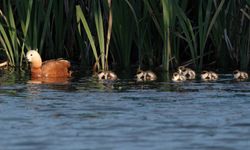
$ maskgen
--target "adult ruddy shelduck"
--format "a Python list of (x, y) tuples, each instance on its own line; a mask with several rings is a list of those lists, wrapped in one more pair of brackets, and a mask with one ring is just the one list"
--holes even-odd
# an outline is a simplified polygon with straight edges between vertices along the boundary
[(31, 74), (32, 78), (63, 78), (70, 77), (71, 75), (71, 71), (69, 71), (70, 66), (71, 66), (69, 61), (62, 59), (49, 60), (47, 61), (42, 62), (42, 60), (40, 54), (35, 50), (31, 50), (27, 52), (26, 57), (29, 63), (30, 61), (31, 65)]

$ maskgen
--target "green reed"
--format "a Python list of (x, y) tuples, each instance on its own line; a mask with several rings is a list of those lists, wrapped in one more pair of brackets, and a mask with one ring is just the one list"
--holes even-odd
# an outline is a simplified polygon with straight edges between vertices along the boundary
[[(84, 28), (89, 41), (93, 52), (98, 69), (99, 70), (104, 70), (108, 69), (108, 60), (109, 46), (112, 28), (112, 23), (111, 0), (106, 1), (106, 3), (105, 4), (100, 2), (99, 0), (95, 0), (92, 2), (94, 14), (93, 12), (94, 17), (95, 29), (97, 36), (98, 43), (95, 43), (95, 37), (92, 32), (93, 32), (89, 26), (85, 16), (80, 6), (76, 6), (76, 12), (77, 22), (81, 21)], [(103, 13), (101, 8), (101, 4), (104, 4), (102, 5), (108, 4), (109, 15), (108, 20), (108, 26), (107, 35), (105, 39), (104, 23), (105, 24), (103, 17)], [(81, 27), (79, 23), (78, 28), (78, 32), (81, 33)], [(100, 62), (99, 58), (101, 59), (101, 63)], [(101, 64), (101, 68), (100, 69), (100, 64)], [(97, 51), (98, 49), (99, 51), (99, 52)], [(99, 49), (96, 48), (98, 47)]]
[(151, 17), (150, 14), (146, 8), (146, 3), (144, 3), (149, 1), (140, 1), (133, 5), (132, 5), (128, 2), (127, 2), (133, 14), (135, 22), (136, 32), (135, 36), (134, 37), (134, 42), (137, 47), (138, 53), (138, 60), (139, 64), (138, 69), (141, 69), (142, 66), (142, 68), (147, 64), (150, 66), (148, 67), (152, 67), (154, 62), (154, 48), (156, 48), (157, 47), (153, 46), (152, 37), (155, 36), (151, 34), (153, 33), (150, 33), (151, 24), (150, 21)]
[(169, 71), (170, 57), (171, 53), (170, 30), (170, 23), (172, 19), (172, 10), (173, 12), (172, 1), (170, 0), (161, 0), (162, 4), (163, 14), (163, 55), (162, 59), (163, 63), (163, 70), (165, 71)]
[[(249, 63), (250, 56), (249, 55), (250, 42), (249, 41), (249, 27), (250, 19), (247, 17), (250, 12), (249, 5), (249, 1), (238, 1), (230, 0), (225, 2), (222, 11), (219, 15), (217, 20), (216, 20), (214, 28), (212, 30), (211, 38), (213, 43), (217, 49), (217, 57), (219, 66), (225, 70), (230, 68), (230, 70), (237, 68), (239, 68), (243, 70), (247, 70)], [(218, 5), (215, 3), (216, 7)]]
[(181, 27), (181, 31), (184, 34), (180, 37), (183, 39), (187, 42), (187, 45), (190, 51), (192, 58), (194, 64), (198, 70), (201, 70), (203, 65), (203, 60), (204, 56), (209, 54), (210, 52), (211, 51), (206, 49), (207, 41), (210, 35), (212, 29), (221, 10), (223, 5), (224, 5), (225, 0), (222, 0), (217, 8), (213, 11), (213, 1), (209, 1), (205, 2), (203, 1), (199, 1), (198, 13), (197, 20), (197, 24), (193, 24), (192, 21), (183, 10), (177, 5), (176, 9), (179, 10), (176, 12), (178, 12), (177, 16)]
[(112, 36), (113, 52), (120, 65), (127, 70), (130, 66), (131, 62), (131, 51), (134, 34), (134, 33), (136, 29), (135, 25), (135, 21), (133, 19), (133, 13), (131, 9), (130, 5), (134, 5), (136, 3), (133, 1), (119, 0), (115, 0), (112, 5), (113, 17), (113, 25)]
[(4, 53), (12, 66), (22, 66), (24, 61), (24, 54), (27, 50), (38, 48), (44, 59), (63, 57), (69, 57), (75, 60), (85, 62), (86, 66), (96, 61), (98, 68), (103, 70), (108, 69), (109, 59), (116, 63), (123, 68), (127, 69), (134, 64), (145, 67), (151, 68), (161, 66), (163, 70), (168, 71), (178, 65), (187, 65), (192, 64), (198, 71), (212, 63), (227, 69), (232, 65), (235, 68), (248, 69), (250, 56), (249, 52), (250, 38), (249, 24), (250, 20), (250, 0), (242, 0), (238, 1), (232, 0), (187, 1), (169, 0), (144, 0), (140, 1), (128, 0), (89, 0), (71, 1), (51, 0), (41, 1), (33, 0), (17, 1), (3, 0), (0, 5), (0, 48), (2, 53)]
[(17, 50), (19, 45), (19, 40), (17, 37), (17, 33), (14, 16), (13, 11), (11, 7), (11, 2), (7, 0), (3, 0), (3, 5), (4, 9), (1, 14), (0, 33), (0, 38), (1, 44), (8, 58), (10, 65), (13, 66), (18, 65), (19, 61), (19, 54)]
[[(87, 21), (82, 10), (80, 5), (77, 5), (76, 8), (76, 12), (77, 22), (79, 22), (81, 21), (84, 28), (89, 41), (94, 55), (97, 65), (98, 63), (98, 69), (99, 67), (99, 59), (96, 46), (94, 40), (94, 38), (92, 34)], [(81, 36), (81, 25), (78, 23), (78, 31), (80, 34)]]
[[(38, 49), (45, 59), (51, 58), (62, 57), (68, 56), (74, 50), (71, 50), (75, 44), (74, 43), (74, 26), (76, 26), (76, 22), (73, 22), (75, 14), (75, 1), (62, 1), (58, 0), (38, 1), (34, 0), (18, 1), (5, 1), (1, 2), (3, 9), (2, 9), (6, 19), (1, 19), (2, 30), (1, 31), (3, 37), (4, 31), (8, 34), (5, 38), (1, 37), (1, 44), (11, 64), (15, 66), (22, 66), (24, 59), (24, 54), (27, 50), (32, 49)], [(15, 38), (18, 44), (13, 45), (14, 40), (10, 40)], [(9, 41), (13, 41), (11, 46), (7, 46)], [(12, 36), (8, 35), (10, 32)], [(15, 35), (14, 33), (18, 33)]]

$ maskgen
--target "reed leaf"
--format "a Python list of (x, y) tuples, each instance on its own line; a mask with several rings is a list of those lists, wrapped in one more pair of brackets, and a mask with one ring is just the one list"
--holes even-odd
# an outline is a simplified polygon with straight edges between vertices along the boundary
[(98, 0), (93, 0), (94, 10), (94, 16), (96, 28), (98, 41), (99, 41), (100, 54), (102, 69), (105, 70), (105, 47), (104, 30), (103, 23), (102, 12), (100, 4), (100, 1)]
[(220, 11), (222, 10), (222, 6), (224, 5), (225, 1), (226, 0), (221, 0), (220, 5), (219, 3), (218, 9), (217, 7), (213, 16), (211, 16), (212, 6), (213, 1), (207, 1), (207, 3), (205, 5), (207, 6), (205, 10), (206, 11), (204, 19), (203, 16), (203, 1), (200, 1), (199, 10), (198, 25), (199, 43), (200, 54), (199, 69), (200, 70), (202, 69), (204, 52), (205, 46), (207, 42), (208, 37), (210, 34), (212, 27), (213, 27), (216, 20)]
[(1, 40), (2, 46), (3, 44), (4, 49), (9, 61), (10, 65), (15, 66), (19, 66), (19, 56), (18, 47), (20, 44), (19, 40), (18, 40), (16, 28), (13, 11), (12, 8), (11, 2), (9, 1), (4, 0), (3, 3), (4, 9), (4, 13), (6, 13), (6, 15), (2, 15), (4, 23), (6, 26), (5, 28), (2, 24), (1, 22), (0, 24)]
[(81, 8), (80, 5), (76, 5), (76, 14), (78, 25), (78, 30), (81, 34), (81, 27), (79, 23), (81, 21), (84, 28), (89, 41), (94, 55), (96, 62), (98, 66), (98, 69), (100, 65), (99, 64), (99, 60), (96, 47), (95, 44), (94, 39), (88, 24)]
[[(22, 64), (24, 56), (25, 51), (24, 53), (24, 50), (26, 45), (28, 50), (29, 49), (31, 48), (27, 45), (26, 41), (27, 41), (28, 30), (30, 25), (31, 17), (31, 13), (33, 5), (33, 0), (27, 0), (29, 1), (25, 1), (25, 2), (20, 4), (20, 1), (16, 1), (16, 4), (19, 17), (23, 19), (20, 19), (21, 27), (23, 35), (23, 40), (21, 48), (21, 51), (20, 64)], [(24, 5), (21, 5), (22, 4)]]
[(127, 69), (130, 67), (131, 61), (131, 51), (133, 39), (135, 28), (135, 23), (133, 19), (131, 21), (131, 18), (133, 18), (133, 14), (128, 4), (129, 3), (133, 2), (134, 4), (134, 1), (113, 1), (112, 3), (113, 19), (113, 26), (112, 37), (113, 49), (115, 54), (119, 61), (119, 63), (122, 67), (123, 68)]
[(106, 51), (105, 58), (106, 58), (106, 66), (107, 68), (104, 68), (108, 70), (108, 65), (107, 64), (108, 64), (108, 60), (109, 48), (111, 36), (112, 28), (113, 21), (112, 10), (112, 0), (108, 0), (109, 17), (108, 18), (108, 27), (107, 36), (106, 40), (107, 38), (106, 45), (106, 49), (105, 47)]
[(44, 49), (44, 45), (45, 39), (49, 37), (46, 37), (47, 31), (48, 33), (48, 28), (50, 25), (50, 18), (53, 2), (53, 0), (49, 0), (48, 5), (48, 6), (47, 10), (45, 14), (45, 18), (43, 23), (42, 26), (42, 30), (39, 47), (40, 52), (42, 53), (43, 49)]
[(171, 51), (170, 38), (170, 22), (172, 18), (171, 16), (172, 6), (171, 0), (161, 0), (162, 4), (163, 14), (163, 34), (164, 32), (163, 41), (163, 55), (162, 59), (163, 63), (163, 70), (165, 71), (169, 71), (169, 67)]
[(180, 6), (176, 5), (175, 4), (177, 11), (177, 16), (181, 29), (181, 34), (185, 34), (183, 36), (179, 35), (176, 36), (180, 37), (186, 41), (188, 45), (187, 45), (190, 51), (193, 62), (193, 63), (197, 69), (198, 65), (198, 59), (197, 61), (198, 53), (197, 48), (196, 35), (195, 30), (192, 24), (191, 25), (191, 21), (184, 12), (184, 11)]

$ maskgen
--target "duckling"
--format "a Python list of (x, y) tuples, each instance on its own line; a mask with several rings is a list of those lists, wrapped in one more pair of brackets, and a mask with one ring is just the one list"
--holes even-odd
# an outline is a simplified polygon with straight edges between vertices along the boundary
[(218, 74), (212, 71), (202, 71), (201, 75), (201, 79), (205, 81), (214, 81), (218, 79)]
[(137, 72), (136, 77), (137, 81), (144, 81), (144, 71), (140, 70), (138, 71)]
[(213, 81), (218, 80), (218, 74), (212, 71), (210, 71), (211, 78)]
[(243, 71), (236, 70), (233, 72), (234, 78), (235, 79), (239, 81), (247, 80), (248, 78), (248, 73)]
[(103, 71), (99, 71), (97, 74), (97, 76), (99, 80), (103, 80), (107, 79), (106, 73)]
[(187, 68), (183, 66), (179, 66), (178, 68), (178, 72), (186, 77), (186, 79), (190, 80), (195, 79), (196, 75), (195, 71), (190, 68)]
[(61, 77), (59, 78), (70, 77), (71, 75), (71, 71), (69, 71), (70, 66), (71, 66), (69, 61), (62, 59), (50, 60), (42, 62), (42, 60), (40, 54), (35, 50), (29, 50), (26, 55), (27, 60), (31, 63), (31, 74), (32, 78), (56, 78)]
[(97, 75), (98, 79), (101, 80), (111, 80), (112, 81), (117, 80), (117, 76), (114, 72), (110, 71), (100, 71)]
[(109, 80), (113, 80), (113, 81), (118, 79), (116, 74), (115, 73), (111, 71), (107, 71), (106, 74), (107, 72), (107, 79)]
[(138, 81), (153, 81), (157, 79), (157, 77), (155, 73), (149, 70), (145, 71), (141, 70), (139, 70), (136, 75), (137, 82)]
[(186, 81), (186, 76), (178, 72), (174, 72), (172, 77), (172, 81), (177, 82), (181, 82)]
[(149, 71), (145, 71), (145, 77), (146, 81), (153, 81), (157, 79), (157, 77), (155, 73), (151, 71), (147, 70)]

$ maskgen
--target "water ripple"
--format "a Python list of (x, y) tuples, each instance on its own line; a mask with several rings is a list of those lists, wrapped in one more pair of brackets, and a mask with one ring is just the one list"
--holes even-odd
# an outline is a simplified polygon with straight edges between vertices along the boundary
[(249, 82), (236, 82), (229, 79), (231, 76), (224, 75), (222, 79), (217, 82), (202, 82), (198, 80), (181, 83), (175, 83), (167, 81), (147, 82), (138, 82), (128, 79), (121, 79), (116, 82), (99, 82), (90, 77), (78, 77), (71, 79), (69, 83), (65, 84), (33, 84), (27, 83), (27, 78), (12, 79), (7, 78), (0, 88), (0, 132), (2, 136), (0, 138), (0, 147), (6, 150), (19, 149), (53, 149), (57, 150), (68, 149), (98, 149), (102, 150), (119, 149), (136, 149), (134, 150), (143, 149), (198, 149), (238, 150), (248, 149), (250, 136), (250, 120), (249, 115), (250, 97)]

